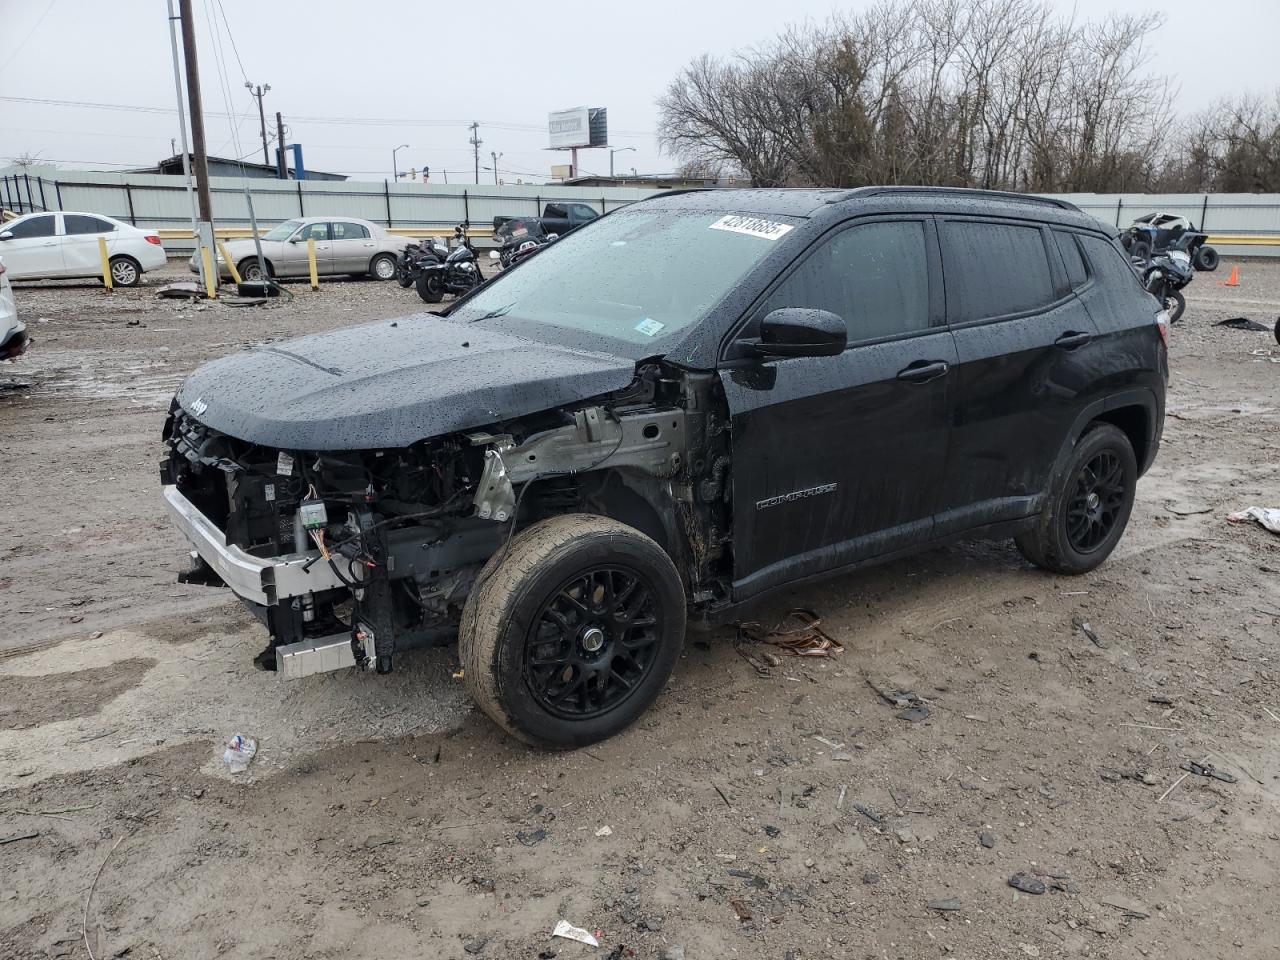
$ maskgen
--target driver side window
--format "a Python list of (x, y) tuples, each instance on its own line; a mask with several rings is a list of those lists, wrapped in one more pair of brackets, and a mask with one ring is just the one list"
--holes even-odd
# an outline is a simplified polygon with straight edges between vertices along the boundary
[(846, 229), (824, 241), (768, 297), (757, 315), (756, 322), (770, 311), (784, 307), (802, 307), (828, 310), (846, 320), (850, 344), (925, 330), (930, 326), (928, 258), (924, 222), (915, 220), (872, 222)]
[(318, 242), (329, 240), (329, 224), (326, 222), (310, 223), (303, 227), (299, 232), (297, 236), (304, 242), (310, 238)]

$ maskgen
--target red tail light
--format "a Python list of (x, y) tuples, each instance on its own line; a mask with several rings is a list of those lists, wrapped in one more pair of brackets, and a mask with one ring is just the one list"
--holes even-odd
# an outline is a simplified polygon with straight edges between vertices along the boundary
[(1161, 310), (1156, 315), (1156, 323), (1166, 349), (1170, 347), (1170, 330), (1169, 315), (1167, 310)]
[(6, 272), (7, 268), (2, 264), (4, 263), (0, 263), (0, 275), (2, 275)]
[(161, 241), (158, 235), (146, 235), (145, 240), (149, 243), (159, 246), (161, 245)]

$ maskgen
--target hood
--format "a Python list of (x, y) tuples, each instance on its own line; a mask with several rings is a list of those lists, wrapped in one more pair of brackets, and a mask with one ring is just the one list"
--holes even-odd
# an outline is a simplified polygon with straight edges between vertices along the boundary
[(556, 346), (473, 325), (453, 323), (427, 313), (376, 322), (251, 349), (201, 366), (178, 387), (177, 402), (196, 419), (222, 433), (266, 447), (300, 450), (368, 449), (407, 446), (418, 441), (545, 410), (626, 387), (634, 377), (634, 361), (621, 357)]

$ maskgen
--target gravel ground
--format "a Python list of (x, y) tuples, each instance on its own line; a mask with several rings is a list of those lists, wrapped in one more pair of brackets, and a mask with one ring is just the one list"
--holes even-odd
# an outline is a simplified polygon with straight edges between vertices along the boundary
[[(251, 668), (265, 635), (223, 592), (174, 584), (185, 548), (158, 505), (159, 430), (172, 389), (197, 364), (247, 345), (418, 310), (422, 303), (393, 284), (332, 281), (256, 311), (158, 300), (150, 286), (108, 294), (94, 285), (18, 285), (16, 295), (37, 342), (24, 359), (0, 368), (0, 619), (0, 888), (0, 958), (87, 957), (82, 922), (95, 957), (519, 957), (702, 958), (1275, 957), (1280, 928), (1274, 909), (1274, 865), (1280, 858), (1280, 537), (1224, 518), (1247, 505), (1280, 506), (1280, 347), (1270, 335), (1215, 327), (1216, 320), (1245, 315), (1270, 325), (1280, 313), (1280, 264), (1242, 260), (1240, 287), (1218, 286), (1231, 264), (1189, 287), (1187, 318), (1175, 329), (1166, 438), (1118, 552), (1089, 578), (1057, 578), (1032, 569), (1005, 543), (964, 544), (780, 596), (761, 619), (810, 606), (847, 650), (837, 661), (786, 661), (761, 676), (722, 634), (692, 636), (666, 692), (636, 727), (593, 749), (552, 756), (516, 745), (467, 704), (452, 649), (408, 654), (391, 677), (333, 674), (286, 685)], [(257, 737), (260, 752), (247, 774), (229, 776), (218, 759), (232, 732)], [(926, 720), (902, 721), (872, 686), (913, 689), (931, 708)], [(599, 950), (549, 936), (560, 917), (599, 933)], [(1208, 759), (1237, 782), (1182, 775), (1181, 762)], [(1008, 886), (1018, 872), (1045, 885), (1041, 895)]]

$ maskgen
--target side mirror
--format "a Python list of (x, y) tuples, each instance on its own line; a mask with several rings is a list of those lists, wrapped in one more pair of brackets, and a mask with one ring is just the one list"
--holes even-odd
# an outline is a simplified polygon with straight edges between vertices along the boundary
[(7, 230), (0, 233), (0, 241), (4, 241), (9, 240), (13, 238), (13, 234), (11, 230)]
[(555, 233), (549, 233), (546, 237), (547, 242), (551, 242), (555, 241), (559, 239), (559, 234)]
[(819, 309), (788, 307), (774, 310), (765, 316), (761, 324), (759, 341), (751, 343), (752, 352), (763, 357), (835, 356), (843, 352), (848, 342), (847, 326), (843, 318), (831, 312)]

